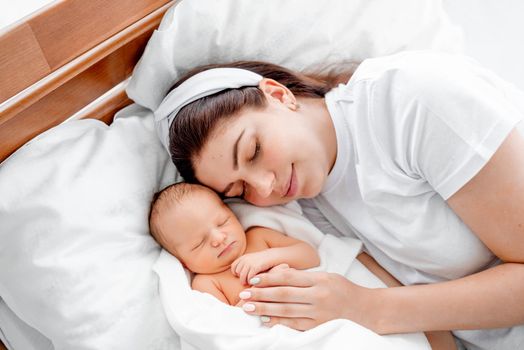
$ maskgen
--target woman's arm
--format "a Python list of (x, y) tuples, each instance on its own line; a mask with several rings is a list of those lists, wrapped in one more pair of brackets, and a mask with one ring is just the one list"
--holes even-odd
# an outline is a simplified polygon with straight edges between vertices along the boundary
[[(399, 287), (403, 285), (377, 263), (372, 257), (365, 253), (361, 253), (356, 258), (371, 272), (389, 287)], [(450, 331), (433, 331), (424, 333), (433, 350), (451, 350), (456, 349), (456, 343)]]
[(448, 199), (448, 203), (455, 212), (483, 242), (491, 251), (504, 261), (509, 262), (524, 263), (524, 138), (517, 130), (513, 130), (481, 171), (456, 193)]
[(456, 280), (435, 284), (410, 286), (380, 290), (373, 304), (382, 299), (380, 310), (383, 313), (373, 320), (369, 320), (377, 332), (384, 334), (413, 331), (451, 329), (475, 329), (507, 327), (524, 323), (524, 265), (508, 263)]
[(370, 290), (328, 273), (311, 273), (291, 270), (259, 275), (261, 281), (255, 286), (264, 288), (251, 288), (256, 314), (274, 316), (272, 322), (282, 323), (297, 329), (308, 329), (326, 321), (337, 318), (348, 318), (380, 333), (394, 333), (454, 329), (473, 329), (506, 327), (524, 323), (524, 263), (524, 199), (524, 140), (515, 130), (503, 143), (491, 159), (472, 180), (448, 200), (449, 204), (466, 223), (492, 251), (508, 263), (457, 280), (434, 284)]
[[(396, 309), (405, 308), (405, 316), (425, 315), (436, 310), (446, 308), (447, 312), (438, 312), (438, 317), (420, 317), (419, 324), (424, 329), (436, 329), (451, 326), (451, 329), (467, 329), (505, 327), (524, 323), (524, 139), (515, 129), (507, 138), (480, 172), (447, 201), (450, 206), (491, 251), (507, 263), (485, 271), (457, 280), (430, 286), (417, 286), (401, 291), (391, 291), (388, 297), (392, 304), (388, 311), (394, 313)], [(392, 317), (386, 315), (378, 328), (385, 332), (391, 331), (387, 319)], [(410, 329), (412, 320), (399, 320), (406, 327)], [(430, 303), (423, 302), (430, 299)]]

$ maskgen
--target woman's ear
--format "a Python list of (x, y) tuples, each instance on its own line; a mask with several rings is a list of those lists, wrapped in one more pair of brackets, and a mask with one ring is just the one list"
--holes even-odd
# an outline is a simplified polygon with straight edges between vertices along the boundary
[(263, 78), (260, 82), (258, 87), (266, 96), (266, 98), (274, 100), (283, 104), (287, 107), (293, 110), (297, 110), (297, 104), (296, 99), (293, 93), (286, 87), (273, 79)]

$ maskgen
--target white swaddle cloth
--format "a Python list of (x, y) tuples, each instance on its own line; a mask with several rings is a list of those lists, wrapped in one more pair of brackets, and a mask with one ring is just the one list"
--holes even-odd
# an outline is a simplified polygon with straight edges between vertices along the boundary
[[(388, 349), (411, 350), (430, 349), (426, 337), (421, 333), (381, 336), (349, 320), (333, 320), (308, 331), (302, 332), (280, 325), (270, 328), (262, 326), (258, 317), (246, 314), (241, 308), (227, 305), (209, 294), (191, 290), (189, 272), (185, 270), (175, 257), (163, 250), (153, 268), (159, 277), (159, 291), (164, 310), (171, 326), (180, 335), (182, 342), (182, 349), (222, 349), (226, 350), (245, 349), (280, 349), (284, 350), (295, 349)], [(303, 216), (299, 205), (295, 202), (282, 206), (260, 208), (238, 201), (227, 203), (238, 217), (243, 227), (264, 226), (287, 234), (292, 237), (306, 241), (317, 247), (321, 260), (321, 265), (313, 270), (319, 270), (337, 273), (345, 276), (357, 284), (372, 288), (386, 287), (383, 283), (363, 266), (356, 258), (362, 247), (360, 241), (350, 238), (340, 238), (322, 233)]]

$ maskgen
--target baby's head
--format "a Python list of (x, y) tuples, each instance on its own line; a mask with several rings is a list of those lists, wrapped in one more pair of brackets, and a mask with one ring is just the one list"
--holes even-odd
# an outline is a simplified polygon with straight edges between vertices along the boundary
[(234, 214), (216, 193), (204, 186), (185, 183), (177, 183), (166, 188), (156, 195), (151, 207), (150, 218), (150, 230), (152, 235), (161, 246), (175, 256), (190, 270), (196, 273), (215, 273), (223, 271), (229, 268), (234, 260), (244, 254), (246, 247), (246, 239), (245, 232)]

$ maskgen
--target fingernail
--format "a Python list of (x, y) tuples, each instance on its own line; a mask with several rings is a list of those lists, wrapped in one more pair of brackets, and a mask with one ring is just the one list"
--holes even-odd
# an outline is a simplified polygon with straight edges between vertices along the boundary
[(243, 291), (239, 293), (239, 297), (242, 299), (247, 299), (251, 297), (251, 292), (247, 291)]
[(268, 316), (260, 316), (260, 320), (264, 323), (267, 323), (271, 321), (271, 318)]
[(260, 278), (258, 277), (254, 277), (250, 279), (249, 282), (251, 285), (255, 285), (259, 283), (260, 282)]
[(253, 304), (247, 303), (243, 305), (243, 310), (250, 312), (254, 311), (255, 309), (255, 305)]

